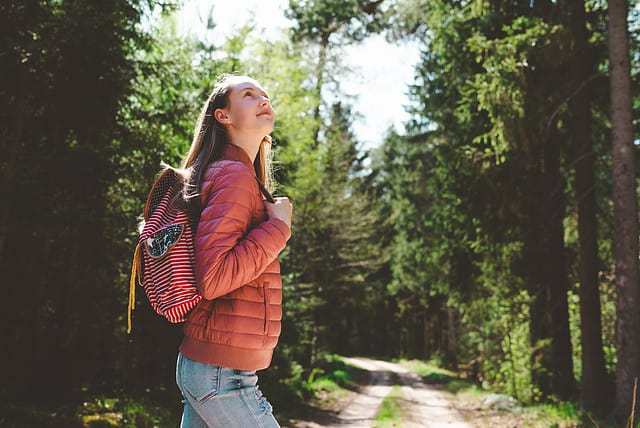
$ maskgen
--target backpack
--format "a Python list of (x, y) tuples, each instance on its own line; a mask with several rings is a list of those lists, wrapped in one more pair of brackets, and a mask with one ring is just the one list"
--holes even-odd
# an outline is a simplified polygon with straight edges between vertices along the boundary
[(143, 287), (152, 309), (172, 323), (184, 322), (187, 314), (202, 298), (196, 287), (194, 265), (194, 232), (182, 198), (182, 181), (178, 172), (169, 166), (156, 179), (148, 195), (140, 228), (139, 240), (134, 253), (130, 283), (128, 311), (128, 326), (127, 333), (131, 332), (131, 313), (134, 309), (135, 301), (135, 280)]

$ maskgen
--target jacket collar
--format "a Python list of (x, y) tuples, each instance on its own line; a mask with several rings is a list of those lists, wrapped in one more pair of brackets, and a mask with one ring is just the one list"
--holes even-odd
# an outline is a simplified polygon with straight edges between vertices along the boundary
[(240, 147), (229, 142), (224, 149), (222, 159), (237, 161), (242, 163), (248, 166), (252, 171), (255, 174), (254, 166), (250, 159), (248, 154)]

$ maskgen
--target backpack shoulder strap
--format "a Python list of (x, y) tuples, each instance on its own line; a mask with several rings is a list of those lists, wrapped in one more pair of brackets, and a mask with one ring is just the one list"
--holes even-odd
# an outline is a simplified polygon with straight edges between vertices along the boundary
[(275, 201), (274, 197), (272, 195), (265, 187), (256, 176), (256, 180), (260, 189), (261, 192), (267, 201), (274, 203)]
[(132, 312), (135, 308), (135, 297), (136, 277), (139, 283), (140, 269), (140, 259), (139, 261), (141, 243), (138, 243), (135, 249), (132, 266), (132, 270), (130, 280), (129, 298), (128, 307), (128, 314), (127, 319), (128, 323), (127, 328), (127, 334), (131, 334), (132, 324), (132, 317), (131, 319)]

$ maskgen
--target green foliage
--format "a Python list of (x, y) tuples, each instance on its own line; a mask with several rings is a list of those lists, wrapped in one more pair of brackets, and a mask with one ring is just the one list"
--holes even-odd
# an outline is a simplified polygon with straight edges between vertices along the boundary
[[(465, 326), (465, 337), (460, 341), (478, 351), (478, 355), (475, 360), (470, 363), (478, 369), (477, 380), (481, 382), (485, 388), (508, 394), (525, 403), (529, 403), (539, 397), (531, 385), (531, 380), (530, 376), (531, 364), (530, 358), (531, 352), (528, 328), (528, 309), (526, 292), (522, 292), (508, 299), (499, 292), (500, 288), (496, 287), (495, 294), (486, 296), (484, 300), (475, 302), (468, 307), (463, 316), (462, 321)], [(486, 311), (487, 306), (492, 308), (491, 312)]]
[[(278, 411), (278, 416), (290, 417), (297, 415), (309, 404), (325, 409), (330, 408), (344, 398), (348, 390), (353, 390), (363, 383), (367, 375), (364, 370), (348, 365), (338, 355), (322, 354), (316, 358), (316, 364), (312, 369), (308, 370), (292, 359), (287, 361), (290, 365), (288, 372), (278, 368), (279, 358), (275, 358), (275, 364), (268, 370), (260, 374), (261, 386), (270, 401)], [(291, 347), (287, 342), (280, 346), (286, 350)], [(274, 369), (279, 372), (274, 376)]]
[[(113, 182), (109, 194), (114, 216), (122, 215), (127, 228), (118, 232), (119, 236), (128, 235), (131, 239), (135, 239), (135, 218), (141, 213), (146, 195), (155, 175), (160, 169), (161, 161), (176, 166), (188, 148), (199, 106), (203, 98), (202, 79), (192, 64), (197, 53), (195, 40), (178, 36), (174, 22), (169, 18), (164, 18), (150, 32), (154, 40), (149, 48), (135, 52), (136, 74), (133, 80), (133, 90), (119, 112), (119, 135), (114, 143), (119, 148), (112, 161), (117, 169), (117, 181)], [(131, 248), (133, 241), (128, 241), (127, 251)]]
[(608, 373), (615, 373), (617, 362), (615, 336), (615, 318), (616, 310), (615, 287), (614, 277), (603, 275), (601, 277), (600, 293), (602, 312), (603, 332), (603, 343), (606, 368)]
[(13, 428), (36, 426), (46, 428), (62, 427), (67, 428), (99, 428), (120, 427), (132, 428), (166, 426), (174, 426), (179, 425), (180, 414), (176, 412), (178, 406), (169, 406), (146, 399), (120, 398), (112, 398), (100, 397), (82, 403), (76, 406), (67, 405), (62, 407), (36, 406), (32, 404), (28, 406), (2, 406), (2, 415), (0, 423), (3, 427)]
[(322, 367), (315, 367), (303, 383), (304, 390), (312, 397), (318, 398), (322, 395), (322, 399), (326, 404), (327, 396), (334, 396), (330, 400), (338, 399), (344, 395), (344, 390), (357, 388), (358, 383), (362, 380), (363, 374), (361, 370), (345, 364), (338, 356), (334, 355), (319, 364)]
[[(615, 346), (615, 285), (613, 279), (608, 277), (603, 274), (601, 277), (600, 290), (600, 300), (602, 311), (602, 319), (603, 325), (602, 332), (604, 356), (605, 356), (605, 365), (608, 373), (615, 373), (615, 369), (617, 360)], [(579, 297), (574, 291), (570, 291), (569, 296), (569, 309), (571, 317), (570, 323), (573, 347), (574, 370), (576, 378), (580, 380), (582, 367), (581, 355), (582, 351), (581, 342), (580, 319)]]
[(562, 402), (557, 404), (547, 404), (529, 407), (524, 411), (524, 419), (532, 426), (558, 427), (581, 426), (582, 420), (579, 410), (573, 404), (566, 402)]
[(285, 194), (298, 206), (304, 208), (303, 200), (306, 194), (317, 190), (317, 162), (318, 154), (314, 148), (314, 138), (313, 131), (319, 124), (313, 113), (320, 102), (316, 97), (310, 77), (314, 65), (304, 55), (304, 46), (294, 44), (288, 41), (266, 42), (260, 39), (250, 42), (251, 55), (254, 59), (245, 65), (246, 73), (258, 79), (270, 93), (276, 113), (275, 129), (272, 135), (274, 140), (274, 163), (278, 192)]
[(505, 162), (512, 145), (518, 141), (517, 131), (519, 122), (525, 119), (527, 107), (527, 75), (538, 70), (539, 55), (546, 55), (544, 66), (548, 66), (560, 61), (566, 37), (562, 37), (560, 26), (550, 24), (539, 18), (518, 17), (503, 27), (504, 36), (499, 38), (490, 38), (481, 33), (476, 33), (467, 40), (469, 52), (476, 56), (476, 61), (482, 65), (482, 70), (468, 81), (468, 88), (461, 89), (463, 99), (458, 107), (460, 114), (469, 115), (468, 109), (475, 108), (486, 112), (491, 125), (491, 129), (473, 139), (473, 143), (481, 147), (490, 146), (497, 163)]
[[(333, 35), (341, 36), (350, 41), (360, 41), (372, 32), (379, 28), (382, 11), (380, 7), (380, 1), (332, 0), (327, 1), (301, 0), (303, 1), (289, 0), (289, 7), (286, 11), (285, 15), (296, 23), (293, 29), (294, 40), (312, 40), (318, 43), (322, 43)], [(341, 40), (335, 42), (341, 45)]]
[(46, 408), (34, 408), (34, 406), (24, 406), (6, 405), (1, 407), (2, 415), (0, 419), (0, 423), (3, 427), (12, 428), (21, 428), (27, 426), (36, 426), (46, 428), (62, 427), (77, 428), (83, 427), (82, 421), (76, 414), (75, 409), (71, 409), (58, 407)]
[(125, 399), (120, 406), (122, 407), (122, 419), (118, 426), (130, 428), (145, 427), (166, 426), (179, 424), (180, 414), (175, 412), (176, 406), (159, 405), (145, 400)]
[(420, 375), (428, 384), (448, 384), (458, 378), (458, 373), (442, 368), (441, 362), (431, 360), (427, 361), (414, 359), (412, 360), (406, 360), (402, 359), (398, 361), (412, 372)]

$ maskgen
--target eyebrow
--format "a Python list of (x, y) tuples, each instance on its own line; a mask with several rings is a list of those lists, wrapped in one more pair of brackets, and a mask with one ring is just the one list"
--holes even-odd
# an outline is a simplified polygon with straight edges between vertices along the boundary
[(263, 96), (270, 99), (270, 98), (269, 94), (265, 91), (254, 86), (247, 86), (242, 88), (241, 89), (240, 87), (239, 92), (254, 91), (260, 92)]

